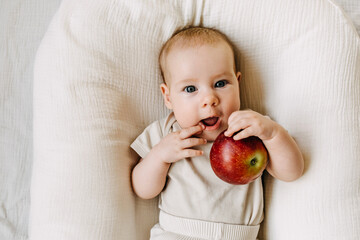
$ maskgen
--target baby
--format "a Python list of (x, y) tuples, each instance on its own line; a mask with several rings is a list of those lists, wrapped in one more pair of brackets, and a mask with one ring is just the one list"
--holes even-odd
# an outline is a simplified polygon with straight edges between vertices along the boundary
[(269, 162), (266, 169), (273, 177), (285, 181), (294, 181), (302, 175), (304, 164), (302, 156), (296, 143), (284, 128), (269, 118), (251, 110), (240, 110), (240, 101), (239, 84), (242, 74), (236, 70), (234, 51), (231, 43), (226, 36), (214, 29), (199, 27), (190, 27), (182, 30), (173, 35), (164, 45), (160, 53), (159, 62), (164, 82), (160, 87), (166, 107), (172, 111), (167, 117), (149, 125), (139, 137), (130, 145), (142, 158), (132, 171), (132, 185), (135, 193), (141, 198), (150, 199), (160, 195), (159, 202), (160, 213), (159, 222), (151, 230), (151, 239), (256, 239), (260, 224), (263, 219), (263, 194), (261, 178), (246, 185), (232, 185), (222, 181), (215, 175), (210, 166), (209, 155), (212, 143), (221, 132), (226, 130), (225, 135), (237, 140), (251, 136), (257, 136), (262, 140), (269, 153)]

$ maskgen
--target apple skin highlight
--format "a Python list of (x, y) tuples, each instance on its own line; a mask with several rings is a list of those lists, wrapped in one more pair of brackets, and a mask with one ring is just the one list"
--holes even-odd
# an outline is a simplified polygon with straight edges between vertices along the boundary
[(211, 166), (214, 172), (219, 178), (228, 183), (237, 185), (248, 184), (261, 176), (267, 165), (268, 161), (268, 153), (262, 141), (257, 137), (253, 136), (239, 140), (235, 140), (231, 137), (226, 137), (223, 131), (217, 138), (216, 137), (210, 152), (210, 160)]

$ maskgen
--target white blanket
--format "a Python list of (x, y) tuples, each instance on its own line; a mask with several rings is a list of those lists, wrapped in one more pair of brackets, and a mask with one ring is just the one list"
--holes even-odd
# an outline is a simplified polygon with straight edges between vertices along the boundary
[(34, 58), (41, 41), (48, 27), (50, 21), (60, 4), (60, 0), (5, 0), (0, 2), (0, 240), (28, 240), (28, 227), (30, 203), (30, 183), (33, 160), (33, 103), (32, 99)]
[[(156, 66), (157, 50), (173, 30), (187, 24), (202, 24), (216, 27), (228, 34), (238, 48), (244, 80), (242, 84), (242, 108), (248, 107), (270, 116), (285, 126), (298, 142), (306, 158), (306, 172), (298, 182), (284, 183), (265, 177), (266, 210), (260, 239), (357, 239), (360, 235), (360, 197), (359, 193), (360, 147), (359, 125), (360, 83), (359, 31), (360, 27), (360, 3), (356, 0), (339, 0), (345, 11), (327, 0), (209, 1), (99, 1), (64, 1), (42, 43), (37, 60), (34, 86), (33, 81), (33, 61), (41, 39), (61, 0), (1, 1), (0, 17), (0, 239), (27, 239), (30, 203), (30, 179), (33, 168), (31, 219), (31, 239), (146, 239), (150, 227), (157, 219), (156, 201), (143, 201), (135, 198), (130, 188), (129, 173), (137, 157), (127, 146), (146, 124), (165, 114), (157, 84), (161, 81)], [(34, 132), (33, 119), (32, 87), (34, 90)], [(33, 133), (35, 150), (33, 154)]]

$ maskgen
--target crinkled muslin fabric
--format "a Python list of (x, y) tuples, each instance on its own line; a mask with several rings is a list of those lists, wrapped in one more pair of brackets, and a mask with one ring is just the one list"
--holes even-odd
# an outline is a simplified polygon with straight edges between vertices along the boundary
[(139, 240), (148, 239), (150, 229), (158, 220), (157, 200), (140, 200), (131, 192), (130, 171), (139, 158), (128, 146), (148, 124), (168, 113), (162, 101), (159, 85), (162, 81), (157, 63), (158, 53), (163, 43), (177, 30), (189, 25), (200, 25), (219, 29), (229, 37), (236, 47), (238, 66), (243, 75), (240, 88), (242, 109), (250, 108), (270, 117), (285, 127), (296, 140), (305, 158), (305, 173), (299, 180), (289, 183), (278, 181), (265, 174), (264, 178), (265, 204), (265, 216), (258, 238), (282, 240), (295, 239), (357, 239), (360, 235), (360, 108), (360, 50), (359, 36), (350, 20), (338, 6), (328, 0), (273, 0), (261, 1), (151, 0), (116, 1), (84, 0), (76, 1), (64, 0), (52, 21), (37, 53), (34, 74), (34, 159), (31, 185), (30, 236), (31, 240), (94, 239), (124, 239)]

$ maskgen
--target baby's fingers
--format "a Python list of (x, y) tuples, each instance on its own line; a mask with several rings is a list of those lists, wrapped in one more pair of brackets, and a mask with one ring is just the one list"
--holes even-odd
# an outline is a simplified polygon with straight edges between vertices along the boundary
[(206, 144), (206, 139), (200, 138), (188, 138), (183, 140), (182, 141), (182, 146), (184, 149), (189, 148), (200, 145)]
[(186, 139), (198, 133), (201, 133), (203, 131), (204, 127), (203, 125), (198, 125), (194, 126), (187, 128), (181, 130), (179, 134), (180, 134), (180, 138), (182, 139)]
[(203, 155), (203, 151), (194, 149), (183, 149), (185, 150), (181, 151), (179, 158), (181, 159), (195, 157)]
[(254, 135), (254, 130), (253, 132), (252, 128), (248, 127), (250, 128), (246, 128), (233, 136), (234, 141), (235, 140), (238, 140), (246, 138)]
[(236, 133), (240, 131), (242, 131), (247, 128), (250, 127), (250, 123), (244, 120), (238, 122), (231, 124), (230, 124), (228, 128), (224, 134), (226, 135), (224, 136), (230, 137), (234, 135)]

